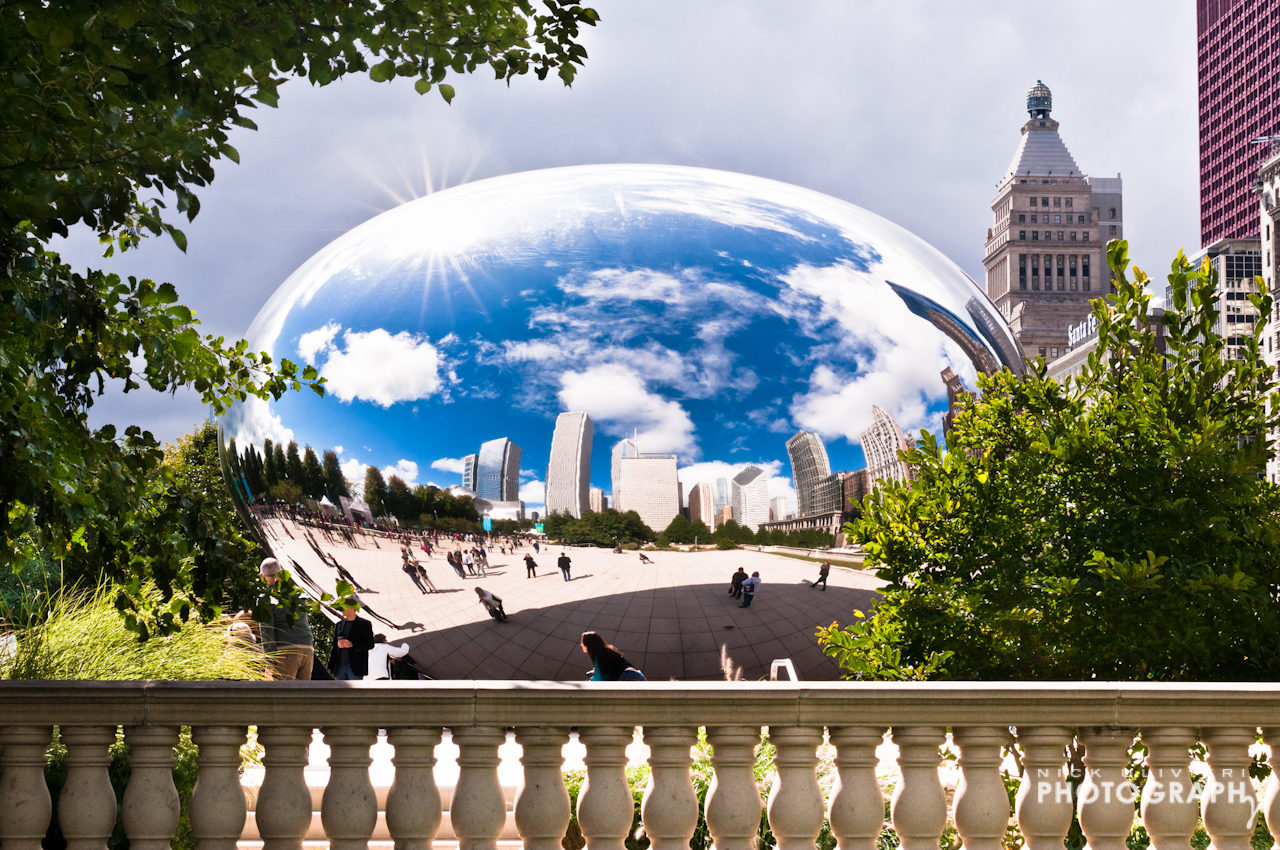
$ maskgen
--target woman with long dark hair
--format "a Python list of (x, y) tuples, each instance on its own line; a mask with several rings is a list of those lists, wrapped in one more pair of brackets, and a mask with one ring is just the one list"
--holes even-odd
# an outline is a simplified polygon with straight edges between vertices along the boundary
[(592, 681), (610, 681), (645, 680), (643, 674), (627, 660), (617, 648), (609, 644), (595, 631), (586, 631), (581, 635), (581, 649), (593, 660)]

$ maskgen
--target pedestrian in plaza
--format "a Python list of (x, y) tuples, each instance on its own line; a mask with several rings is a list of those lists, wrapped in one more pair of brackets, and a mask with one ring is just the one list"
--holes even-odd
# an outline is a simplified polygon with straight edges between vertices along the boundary
[(827, 589), (827, 581), (831, 569), (831, 565), (829, 561), (824, 561), (820, 566), (818, 579), (811, 584), (811, 589), (816, 587), (820, 582), (824, 591)]
[(749, 577), (744, 568), (739, 567), (736, 572), (732, 575), (729, 593), (732, 598), (741, 598), (743, 582)]
[(502, 605), (502, 599), (490, 592), (478, 586), (474, 588), (479, 598), (480, 603), (484, 606), (491, 617), (496, 621), (502, 623), (509, 622)]
[(649, 558), (642, 552), (639, 552), (639, 558), (641, 565), (650, 565), (654, 562)]
[(557, 565), (562, 574), (563, 580), (567, 582), (571, 580), (570, 572), (571, 566), (571, 561), (568, 555), (563, 550), (557, 560)]
[(471, 553), (473, 563), (477, 572), (480, 577), (487, 577), (487, 560), (484, 556), (482, 547), (476, 547)]
[(260, 575), (268, 590), (263, 602), (269, 612), (267, 618), (260, 623), (262, 645), (270, 660), (272, 669), (271, 677), (275, 680), (310, 680), (315, 659), (312, 636), (304, 603), (291, 582), (279, 587), (281, 565), (274, 557), (267, 557), (260, 564)]
[(429, 591), (424, 585), (420, 574), (416, 565), (410, 559), (406, 552), (402, 557), (402, 569), (410, 578), (418, 588), (421, 593), (425, 594)]
[(438, 590), (430, 578), (424, 565), (419, 562), (415, 562), (414, 565), (417, 575), (421, 582), (426, 585), (428, 590), (433, 593), (438, 592)]
[(536, 577), (536, 571), (537, 565), (531, 554), (526, 553), (524, 557), (527, 573), (527, 578)]
[(582, 632), (580, 644), (582, 651), (588, 655), (594, 664), (589, 676), (592, 681), (644, 681), (645, 677), (642, 672), (628, 661), (617, 648), (609, 644), (595, 631)]
[(374, 636), (371, 623), (357, 614), (360, 604), (353, 596), (343, 600), (342, 618), (335, 626), (333, 647), (326, 667), (336, 680), (347, 681), (363, 679), (368, 673), (369, 652), (374, 646)]
[(758, 570), (742, 582), (741, 588), (743, 596), (743, 603), (738, 607), (743, 608), (750, 607), (755, 595), (758, 591), (761, 583)]

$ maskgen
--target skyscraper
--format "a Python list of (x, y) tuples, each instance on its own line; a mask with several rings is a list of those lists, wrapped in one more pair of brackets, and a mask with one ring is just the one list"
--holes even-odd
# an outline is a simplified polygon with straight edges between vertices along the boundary
[(769, 521), (769, 501), (767, 480), (763, 470), (753, 465), (748, 465), (731, 479), (732, 494), (733, 518), (738, 524), (750, 528), (754, 533), (761, 524)]
[(689, 493), (688, 512), (690, 522), (701, 522), (707, 526), (709, 530), (714, 531), (716, 527), (716, 510), (714, 494), (711, 484), (704, 482), (700, 482), (692, 487)]
[(621, 489), (621, 459), (629, 457), (635, 457), (638, 453), (637, 445), (633, 440), (623, 439), (616, 444), (612, 450), (611, 459), (611, 470), (612, 504), (615, 509), (621, 511), (620, 503)]
[(480, 498), (493, 502), (517, 501), (519, 497), (519, 466), (522, 452), (520, 447), (507, 438), (499, 438), (482, 443), (478, 456), (478, 468), (476, 492)]
[(824, 445), (820, 437), (814, 432), (799, 431), (785, 442), (791, 464), (794, 482), (797, 495), (797, 511), (799, 516), (808, 516), (817, 512), (817, 484), (831, 473), (829, 459)]
[(1208, 246), (1221, 239), (1257, 238), (1259, 231), (1258, 209), (1251, 191), (1263, 162), (1270, 156), (1266, 145), (1252, 144), (1257, 138), (1280, 134), (1280, 5), (1275, 0), (1197, 0), (1197, 38), (1199, 93), (1200, 192), (1201, 246)]
[(464, 468), (462, 478), (462, 486), (465, 488), (474, 492), (477, 490), (478, 476), (478, 466), (479, 458), (478, 454), (473, 453), (468, 455), (464, 458)]
[(674, 454), (637, 453), (614, 458), (618, 468), (618, 477), (614, 480), (615, 508), (621, 512), (636, 511), (644, 523), (655, 532), (662, 532), (681, 511), (680, 485), (677, 478), (677, 460)]
[(907, 463), (899, 458), (899, 453), (907, 449), (909, 445), (903, 432), (891, 416), (878, 406), (873, 406), (873, 425), (861, 433), (860, 439), (865, 458), (869, 483), (873, 485), (876, 481), (889, 480), (911, 481), (910, 468)]
[(1122, 183), (1119, 175), (1111, 179), (1083, 175), (1058, 133), (1059, 123), (1051, 118), (1052, 94), (1039, 80), (1025, 99), (1030, 119), (1021, 128), (1022, 139), (992, 201), (993, 224), (987, 233), (985, 256), (986, 292), (1007, 320), (1027, 359), (1042, 355), (1052, 360), (1068, 349), (1068, 329), (1089, 313), (1089, 300), (1107, 294), (1110, 281), (1104, 246), (1110, 239), (1123, 237)]
[[(1280, 279), (1280, 222), (1280, 144), (1272, 147), (1272, 156), (1263, 166), (1258, 176), (1260, 190), (1258, 194), (1261, 225), (1261, 235), (1260, 246), (1263, 251), (1263, 264), (1261, 272), (1268, 291), (1275, 293), (1276, 282)], [(1275, 369), (1280, 369), (1280, 303), (1274, 303), (1265, 342), (1262, 348), (1265, 361)], [(1267, 463), (1267, 480), (1273, 483), (1280, 483), (1280, 431), (1272, 431), (1268, 436), (1273, 445), (1278, 447)]]
[(589, 491), (589, 510), (598, 513), (605, 510), (605, 501), (603, 488), (591, 487)]
[(546, 480), (546, 511), (565, 513), (577, 518), (590, 508), (590, 461), (593, 433), (593, 423), (586, 412), (562, 412), (557, 418), (552, 441)]
[(789, 501), (786, 497), (775, 497), (769, 501), (769, 513), (771, 522), (787, 519), (791, 516)]

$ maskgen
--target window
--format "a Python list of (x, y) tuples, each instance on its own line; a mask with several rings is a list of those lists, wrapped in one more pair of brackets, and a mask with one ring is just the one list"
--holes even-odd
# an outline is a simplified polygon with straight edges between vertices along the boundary
[(1051, 358), (1056, 359), (1059, 355), (1059, 351), (1058, 347), (1052, 347), (1050, 351), (1051, 351)]
[(1040, 347), (1039, 348), (1039, 355), (1043, 358), (1046, 354), (1046, 348), (1042, 346)]
[(1053, 197), (1053, 203), (1054, 207), (1061, 207), (1061, 197)]
[(1088, 231), (1084, 231), (1082, 234), (1082, 241), (1086, 242), (1090, 241), (1090, 236)]
[(1039, 241), (1039, 231), (1031, 230), (1032, 237), (1032, 241)]
[(1018, 222), (1021, 223), (1025, 223), (1026, 219), (1026, 215), (1024, 214), (1019, 214), (1018, 217)]
[(1026, 231), (1020, 229), (1018, 238), (1021, 242), (1026, 240)]
[(1060, 241), (1064, 241), (1064, 231), (1059, 230), (1061, 231), (1057, 231), (1057, 240)]
[(1077, 231), (1071, 231), (1070, 234), (1070, 241), (1077, 241), (1077, 235), (1078, 235)]
[(1064, 202), (1065, 208), (1072, 208), (1073, 204), (1073, 198), (1067, 197)]
[(1040, 201), (1042, 207), (1049, 207), (1048, 197), (1041, 197)]
[(1031, 197), (1030, 200), (1030, 206), (1032, 207), (1036, 207), (1037, 205), (1037, 198), (1035, 197)]
[(1117, 216), (1117, 209), (1113, 207), (1114, 208), (1109, 208), (1109, 219), (1115, 220)]
[(1054, 224), (1062, 224), (1062, 217), (1059, 213), (1054, 216)]
[(1109, 236), (1117, 236), (1117, 228), (1114, 224), (1109, 227)]
[(1077, 224), (1086, 224), (1086, 216), (1082, 214), (1077, 216)]

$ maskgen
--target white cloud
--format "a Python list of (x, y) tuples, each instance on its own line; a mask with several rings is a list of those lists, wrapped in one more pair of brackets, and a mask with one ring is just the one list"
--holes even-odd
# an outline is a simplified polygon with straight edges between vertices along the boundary
[(443, 457), (435, 460), (430, 464), (430, 468), (460, 475), (464, 472), (465, 466), (465, 460), (462, 458), (453, 458)]
[(581, 278), (562, 278), (557, 286), (567, 294), (585, 298), (595, 302), (612, 300), (635, 301), (661, 301), (668, 305), (680, 303), (691, 289), (686, 281), (666, 273), (650, 269), (622, 269), (612, 268), (595, 270)]
[(526, 503), (526, 510), (539, 509), (545, 504), (545, 482), (537, 480), (531, 480), (521, 484), (518, 493), (519, 499)]
[(405, 459), (400, 459), (394, 465), (383, 467), (381, 471), (385, 481), (389, 481), (393, 475), (398, 477), (411, 487), (417, 484), (419, 468), (416, 462)]
[(603, 432), (618, 436), (635, 433), (640, 449), (646, 452), (672, 452), (693, 460), (699, 455), (692, 419), (678, 402), (666, 399), (648, 390), (642, 377), (630, 368), (619, 364), (603, 364), (580, 372), (566, 372), (560, 376), (561, 386), (559, 397), (564, 409), (585, 411), (596, 422)]
[(330, 322), (318, 329), (302, 334), (300, 338), (297, 351), (300, 358), (307, 363), (313, 362), (319, 353), (328, 353), (333, 347), (334, 338), (342, 328), (337, 322)]
[(362, 498), (365, 477), (367, 468), (366, 464), (353, 457), (340, 463), (340, 468), (344, 477), (352, 487), (353, 495)]
[(341, 445), (335, 445), (332, 449), (336, 455), (341, 455), (345, 448)]
[(327, 391), (343, 402), (368, 401), (385, 408), (399, 402), (428, 398), (441, 388), (442, 356), (425, 336), (401, 332), (392, 335), (381, 328), (366, 332), (343, 331), (338, 341), (338, 325), (329, 324), (301, 336), (298, 352), (310, 351), (327, 382)]
[(240, 450), (252, 444), (260, 448), (266, 439), (270, 439), (277, 443), (287, 444), (295, 438), (293, 430), (284, 426), (280, 417), (272, 411), (268, 403), (256, 397), (250, 396), (245, 401), (238, 404), (229, 411), (224, 420), (224, 429), (228, 436), (235, 439)]

